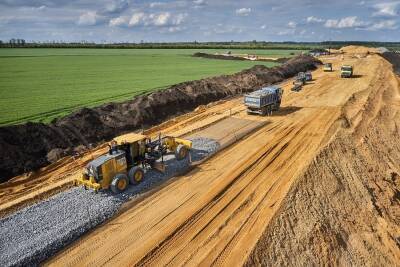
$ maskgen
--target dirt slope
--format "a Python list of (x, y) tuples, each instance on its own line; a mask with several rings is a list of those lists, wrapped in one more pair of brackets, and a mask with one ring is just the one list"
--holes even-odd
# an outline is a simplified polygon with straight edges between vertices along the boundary
[(316, 68), (317, 60), (306, 56), (300, 56), (290, 60), (284, 65), (270, 69), (263, 66), (257, 66), (233, 75), (221, 76), (178, 84), (164, 90), (147, 95), (135, 97), (134, 99), (121, 103), (110, 103), (91, 109), (85, 108), (47, 125), (39, 123), (28, 123), (23, 125), (0, 127), (0, 157), (4, 160), (0, 161), (0, 182), (3, 182), (14, 176), (43, 167), (60, 156), (73, 154), (76, 147), (81, 146), (89, 147), (102, 141), (110, 139), (118, 135), (160, 123), (170, 117), (179, 114), (192, 110), (198, 106), (243, 92), (251, 91), (265, 85), (279, 82), (294, 75), (298, 72)]
[[(389, 64), (378, 55), (366, 55), (367, 49), (356, 49), (357, 54), (364, 51), (363, 55), (354, 56), (351, 49), (346, 50), (343, 61), (339, 55), (330, 59), (337, 71), (342, 63), (355, 65), (356, 79), (339, 79), (339, 72), (323, 73), (320, 69), (314, 73), (315, 80), (298, 93), (291, 92), (286, 85), (282, 110), (274, 116), (265, 118), (247, 115), (244, 109), (232, 117), (268, 122), (263, 128), (216, 155), (186, 175), (176, 180), (135, 205), (126, 207), (126, 211), (56, 256), (47, 264), (68, 266), (117, 265), (129, 266), (136, 265), (240, 265), (245, 263), (250, 255), (248, 263), (267, 263), (286, 265), (290, 262), (294, 265), (315, 263), (329, 264), (330, 251), (351, 245), (342, 235), (341, 228), (330, 232), (334, 228), (328, 222), (342, 226), (348, 217), (337, 214), (347, 212), (351, 215), (354, 197), (346, 197), (345, 206), (339, 196), (348, 188), (357, 196), (361, 195), (357, 211), (373, 213), (374, 205), (368, 205), (368, 200), (362, 197), (362, 186), (358, 183), (357, 188), (338, 182), (345, 169), (333, 167), (338, 163), (356, 178), (357, 172), (368, 171), (362, 157), (358, 161), (352, 158), (357, 153), (365, 153), (365, 158), (373, 156), (363, 151), (357, 152), (353, 142), (343, 137), (347, 143), (336, 150), (335, 145), (341, 132), (354, 132), (354, 136), (368, 144), (368, 139), (361, 138), (367, 131), (368, 125), (381, 113), (374, 104), (381, 107), (384, 99), (397, 102), (398, 92), (393, 94), (383, 93), (389, 80), (390, 86), (398, 88)], [(363, 262), (354, 260), (369, 257), (377, 262), (384, 252), (388, 263), (393, 263), (399, 252), (392, 238), (382, 239), (386, 248), (373, 247), (368, 250), (359, 250), (359, 254), (349, 254), (340, 263), (347, 264)], [(396, 147), (396, 136), (398, 132), (397, 124), (391, 123), (391, 133), (386, 133), (387, 146)], [(306, 216), (313, 211), (321, 215), (315, 224), (312, 220), (300, 221), (302, 215)], [(398, 155), (385, 154), (392, 169), (398, 163)], [(383, 163), (371, 171), (375, 174), (389, 173)], [(375, 193), (375, 198), (390, 199), (390, 190), (387, 197), (373, 189), (365, 191)], [(397, 114), (384, 112), (381, 116), (387, 116), (387, 122), (398, 118)], [(336, 211), (331, 209), (330, 193), (337, 198)], [(368, 238), (374, 230), (360, 222)], [(303, 233), (309, 237), (307, 244), (296, 238)], [(325, 192), (318, 193), (314, 188), (325, 181), (326, 185), (319, 188)], [(393, 225), (388, 223), (389, 233), (397, 233)], [(236, 108), (241, 100), (231, 100), (231, 105)], [(314, 183), (307, 183), (303, 177), (312, 177)], [(371, 135), (379, 139), (380, 134), (372, 130)], [(385, 229), (385, 223), (375, 216), (376, 221), (383, 222), (380, 229)], [(300, 191), (299, 185), (304, 183), (307, 190)], [(329, 158), (328, 149), (337, 153)], [(361, 164), (354, 171), (350, 164)], [(351, 221), (345, 224), (351, 227), (357, 223)], [(370, 149), (375, 152), (375, 145), (371, 144)], [(297, 211), (292, 205), (300, 205)], [(361, 240), (354, 237), (355, 244)], [(298, 228), (289, 228), (298, 223)], [(319, 171), (319, 165), (326, 166)], [(382, 203), (391, 203), (383, 199)], [(291, 237), (294, 242), (287, 241)]]
[(290, 265), (314, 265), (393, 266), (400, 266), (400, 108), (400, 87), (398, 78), (394, 75), (389, 64), (383, 62), (377, 76), (366, 90), (354, 95), (342, 111), (343, 128), (339, 130), (332, 142), (321, 151), (290, 191), (281, 208), (258, 242), (247, 263), (248, 267), (257, 264)]

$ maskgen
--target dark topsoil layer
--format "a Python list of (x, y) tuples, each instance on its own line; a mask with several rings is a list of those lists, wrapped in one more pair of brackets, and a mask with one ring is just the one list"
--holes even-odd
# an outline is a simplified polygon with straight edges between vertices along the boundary
[(392, 64), (394, 69), (397, 74), (400, 74), (400, 54), (392, 52), (386, 52), (382, 54), (383, 57)]
[(249, 92), (264, 86), (276, 83), (293, 76), (300, 72), (315, 69), (317, 64), (322, 64), (317, 59), (307, 56), (300, 56), (289, 60), (282, 66), (271, 68), (259, 65), (232, 75), (226, 75), (181, 83), (164, 90), (145, 95), (139, 96), (125, 102), (105, 104), (92, 109), (84, 108), (48, 124), (37, 123), (0, 127), (0, 171), (1, 175), (0, 182), (4, 182), (14, 176), (43, 167), (61, 156), (72, 154), (77, 147), (88, 146), (109, 140), (118, 135), (160, 123), (170, 117), (190, 111), (198, 106), (239, 94), (243, 92)]
[[(242, 57), (241, 57), (229, 55), (218, 55), (203, 53), (200, 52), (193, 54), (193, 57), (198, 57), (210, 59), (214, 59), (231, 60), (248, 61), (250, 60)], [(289, 58), (278, 58), (277, 60), (267, 59), (258, 59), (255, 61), (273, 62), (280, 63), (284, 63), (291, 59)]]

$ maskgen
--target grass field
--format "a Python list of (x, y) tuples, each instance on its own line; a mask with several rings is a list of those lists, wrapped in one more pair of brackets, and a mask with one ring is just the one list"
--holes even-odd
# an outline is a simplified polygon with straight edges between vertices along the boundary
[[(202, 51), (207, 53), (224, 52), (213, 49), (207, 50), (181, 49), (0, 49), (0, 125), (16, 124), (28, 121), (35, 121), (48, 122), (57, 117), (63, 116), (81, 107), (90, 107), (113, 101), (120, 101), (128, 99), (135, 95), (148, 91), (156, 90), (180, 82), (223, 74), (230, 74), (262, 62), (212, 60), (190, 57), (193, 53)], [(302, 51), (280, 50), (238, 50), (233, 53), (248, 53), (274, 57), (288, 57), (292, 52), (297, 54)], [(274, 63), (262, 63), (267, 66), (273, 66)]]

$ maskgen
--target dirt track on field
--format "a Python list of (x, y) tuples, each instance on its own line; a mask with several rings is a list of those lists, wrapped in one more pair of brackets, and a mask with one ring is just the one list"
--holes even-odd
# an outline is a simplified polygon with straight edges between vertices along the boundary
[[(291, 92), (289, 83), (286, 87), (281, 110), (271, 117), (247, 116), (239, 98), (205, 109), (204, 113), (188, 115), (181, 128), (170, 126), (183, 135), (186, 130), (214, 120), (222, 114), (233, 118), (267, 122), (263, 127), (222, 151), (190, 172), (158, 190), (138, 203), (127, 206), (121, 214), (83, 238), (49, 261), (49, 265), (75, 266), (112, 265), (222, 265), (260, 264), (283, 265), (338, 264), (373, 265), (379, 263), (398, 265), (400, 258), (399, 242), (400, 230), (399, 194), (400, 130), (400, 104), (399, 81), (388, 62), (379, 55), (368, 53), (368, 48), (346, 47), (344, 55), (331, 56), (324, 61), (333, 63), (335, 72), (323, 73), (320, 69), (314, 72), (314, 80), (299, 93)], [(340, 80), (338, 70), (341, 64), (352, 64), (355, 68), (355, 78)], [(209, 111), (221, 109), (219, 114)], [(202, 115), (204, 120), (194, 118)]]

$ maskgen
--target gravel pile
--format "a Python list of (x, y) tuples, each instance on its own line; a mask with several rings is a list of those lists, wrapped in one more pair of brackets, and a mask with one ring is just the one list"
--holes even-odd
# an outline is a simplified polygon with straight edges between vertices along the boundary
[[(108, 191), (102, 191), (98, 193), (78, 187), (58, 194), (47, 200), (21, 210), (8, 217), (0, 219), (0, 266), (28, 266), (36, 265), (48, 258), (92, 228), (102, 223), (114, 215), (125, 201), (137, 197), (142, 193), (159, 183), (165, 181), (189, 168), (189, 160), (176, 161), (173, 155), (168, 155), (163, 158), (167, 166), (165, 174), (152, 170), (146, 171), (145, 180), (137, 186), (131, 186), (123, 193), (115, 195)], [(201, 138), (194, 138), (191, 153), (192, 162), (203, 159), (218, 150), (220, 144), (211, 139)]]

